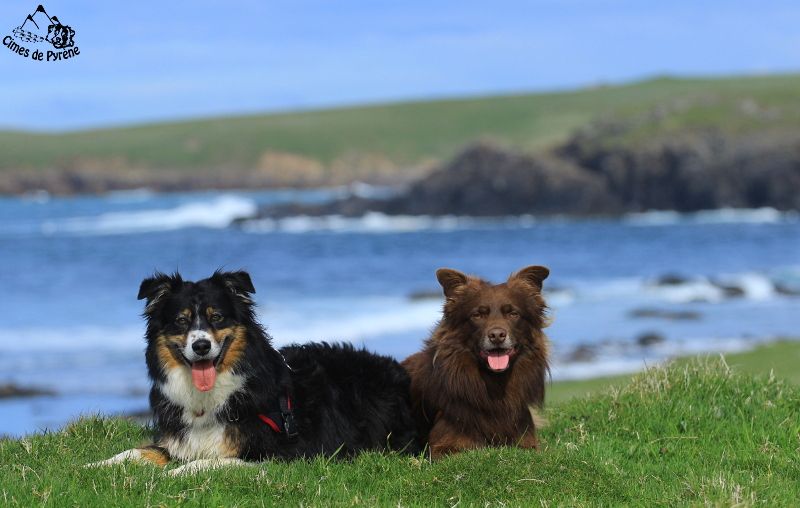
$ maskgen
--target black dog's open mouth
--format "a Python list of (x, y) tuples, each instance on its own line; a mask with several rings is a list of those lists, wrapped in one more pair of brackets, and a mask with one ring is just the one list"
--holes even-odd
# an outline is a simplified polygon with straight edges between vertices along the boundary
[(497, 348), (489, 350), (483, 350), (480, 352), (480, 356), (487, 361), (487, 364), (490, 370), (494, 372), (502, 372), (508, 369), (510, 365), (511, 358), (515, 355), (517, 351), (515, 347), (509, 348)]
[(179, 346), (175, 345), (173, 347), (174, 352), (191, 370), (193, 383), (196, 389), (203, 392), (211, 390), (214, 386), (217, 374), (217, 367), (221, 364), (229, 349), (232, 340), (232, 336), (227, 336), (224, 340), (219, 354), (212, 360), (210, 359), (200, 360), (192, 362), (184, 355)]

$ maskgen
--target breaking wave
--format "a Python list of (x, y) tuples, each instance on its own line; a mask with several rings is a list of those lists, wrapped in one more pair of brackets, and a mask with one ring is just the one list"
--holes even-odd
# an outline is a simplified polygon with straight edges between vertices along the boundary
[(624, 222), (634, 225), (651, 226), (682, 224), (721, 224), (730, 223), (765, 224), (797, 221), (800, 217), (797, 212), (791, 211), (784, 212), (768, 207), (752, 209), (723, 208), (714, 210), (706, 210), (689, 213), (682, 213), (675, 211), (651, 211), (624, 215)]
[(79, 217), (45, 221), (40, 227), (43, 234), (76, 234), (101, 235), (135, 233), (166, 231), (191, 227), (214, 228), (226, 228), (236, 219), (250, 217), (256, 213), (258, 207), (254, 201), (239, 196), (223, 195), (210, 200), (189, 202), (170, 209), (161, 209), (124, 212), (110, 212), (91, 217)]
[(531, 226), (535, 222), (532, 217), (514, 217), (502, 219), (483, 219), (459, 216), (435, 216), (388, 215), (378, 212), (369, 212), (360, 217), (347, 217), (335, 215), (317, 217), (307, 216), (297, 216), (274, 219), (269, 218), (245, 222), (243, 226), (244, 231), (255, 233), (285, 232), (290, 233), (324, 232), (347, 233), (389, 233), (427, 231), (452, 231), (457, 230), (508, 226), (521, 227)]

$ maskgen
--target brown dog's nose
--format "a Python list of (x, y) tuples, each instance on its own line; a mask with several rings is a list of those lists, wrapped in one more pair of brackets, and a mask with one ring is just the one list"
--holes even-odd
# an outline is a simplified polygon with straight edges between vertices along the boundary
[(494, 344), (501, 344), (506, 340), (507, 336), (507, 330), (500, 328), (491, 328), (487, 333), (489, 340)]

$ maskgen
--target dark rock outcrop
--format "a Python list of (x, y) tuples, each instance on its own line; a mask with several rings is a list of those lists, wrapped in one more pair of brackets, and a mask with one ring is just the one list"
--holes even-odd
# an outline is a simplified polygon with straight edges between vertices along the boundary
[(637, 337), (636, 341), (638, 345), (643, 347), (647, 347), (662, 343), (666, 340), (663, 335), (657, 332), (650, 332), (641, 334)]
[(530, 214), (541, 215), (612, 215), (650, 210), (673, 210), (687, 212), (727, 207), (736, 208), (773, 207), (780, 210), (800, 210), (800, 133), (724, 135), (716, 131), (704, 131), (659, 138), (640, 145), (607, 143), (601, 135), (578, 134), (555, 151), (533, 155), (521, 153), (483, 142), (468, 147), (450, 162), (410, 186), (403, 192), (388, 200), (352, 198), (319, 206), (291, 206), (263, 211), (262, 216), (311, 215), (359, 216), (371, 210), (392, 215), (460, 215), (481, 217)]
[(586, 171), (563, 159), (547, 156), (529, 156), (508, 151), (486, 144), (478, 144), (468, 148), (447, 165), (409, 188), (405, 194), (387, 204), (386, 212), (394, 213), (437, 215), (448, 214), (476, 216), (516, 215), (533, 213), (548, 214), (591, 214), (620, 209), (618, 203), (606, 192), (601, 176)]
[(626, 210), (634, 211), (655, 210), (674, 210), (686, 212), (726, 207), (739, 208), (773, 207), (779, 209), (800, 209), (800, 133), (724, 135), (717, 131), (706, 131), (682, 134), (654, 140), (635, 148), (623, 145), (606, 146), (601, 140), (594, 140), (581, 135), (575, 136), (557, 152), (588, 171), (602, 176), (609, 192), (617, 198)]
[(51, 390), (35, 387), (30, 387), (20, 386), (10, 383), (0, 385), (0, 399), (13, 398), (23, 398), (41, 396), (48, 396), (55, 395), (55, 392)]
[(710, 131), (656, 140), (637, 148), (623, 146), (609, 147), (600, 142), (577, 135), (554, 153), (529, 155), (485, 143), (470, 146), (449, 163), (408, 187), (405, 191), (388, 200), (367, 199), (355, 197), (319, 206), (290, 205), (261, 211), (261, 216), (314, 215), (342, 215), (351, 217), (374, 211), (394, 215), (462, 215), (480, 217), (511, 215), (613, 215), (650, 210), (673, 210), (687, 212), (727, 207), (736, 208), (774, 207), (780, 210), (800, 210), (800, 134), (775, 136), (755, 135), (734, 138)]
[(584, 170), (565, 159), (549, 155), (527, 155), (503, 149), (487, 143), (480, 143), (468, 147), (449, 163), (408, 187), (404, 192), (387, 200), (352, 198), (317, 206), (288, 205), (266, 210), (264, 215), (274, 217), (297, 215), (330, 215), (359, 216), (369, 211), (376, 211), (392, 215), (457, 215), (481, 217), (532, 214), (566, 214), (589, 215), (624, 211), (619, 202), (607, 192), (602, 176)]
[(672, 310), (652, 308), (638, 308), (629, 312), (629, 316), (633, 318), (656, 318), (674, 321), (677, 320), (699, 320), (702, 316), (699, 312), (686, 310)]

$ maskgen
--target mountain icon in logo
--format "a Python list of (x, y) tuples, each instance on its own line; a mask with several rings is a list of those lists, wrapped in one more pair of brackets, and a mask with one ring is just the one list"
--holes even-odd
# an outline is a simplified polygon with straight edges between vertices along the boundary
[(13, 31), (14, 37), (21, 41), (34, 43), (47, 42), (51, 44), (58, 49), (73, 47), (75, 31), (70, 26), (62, 24), (57, 17), (48, 15), (44, 7), (40, 4), (33, 13), (28, 15), (20, 26), (16, 27)]

